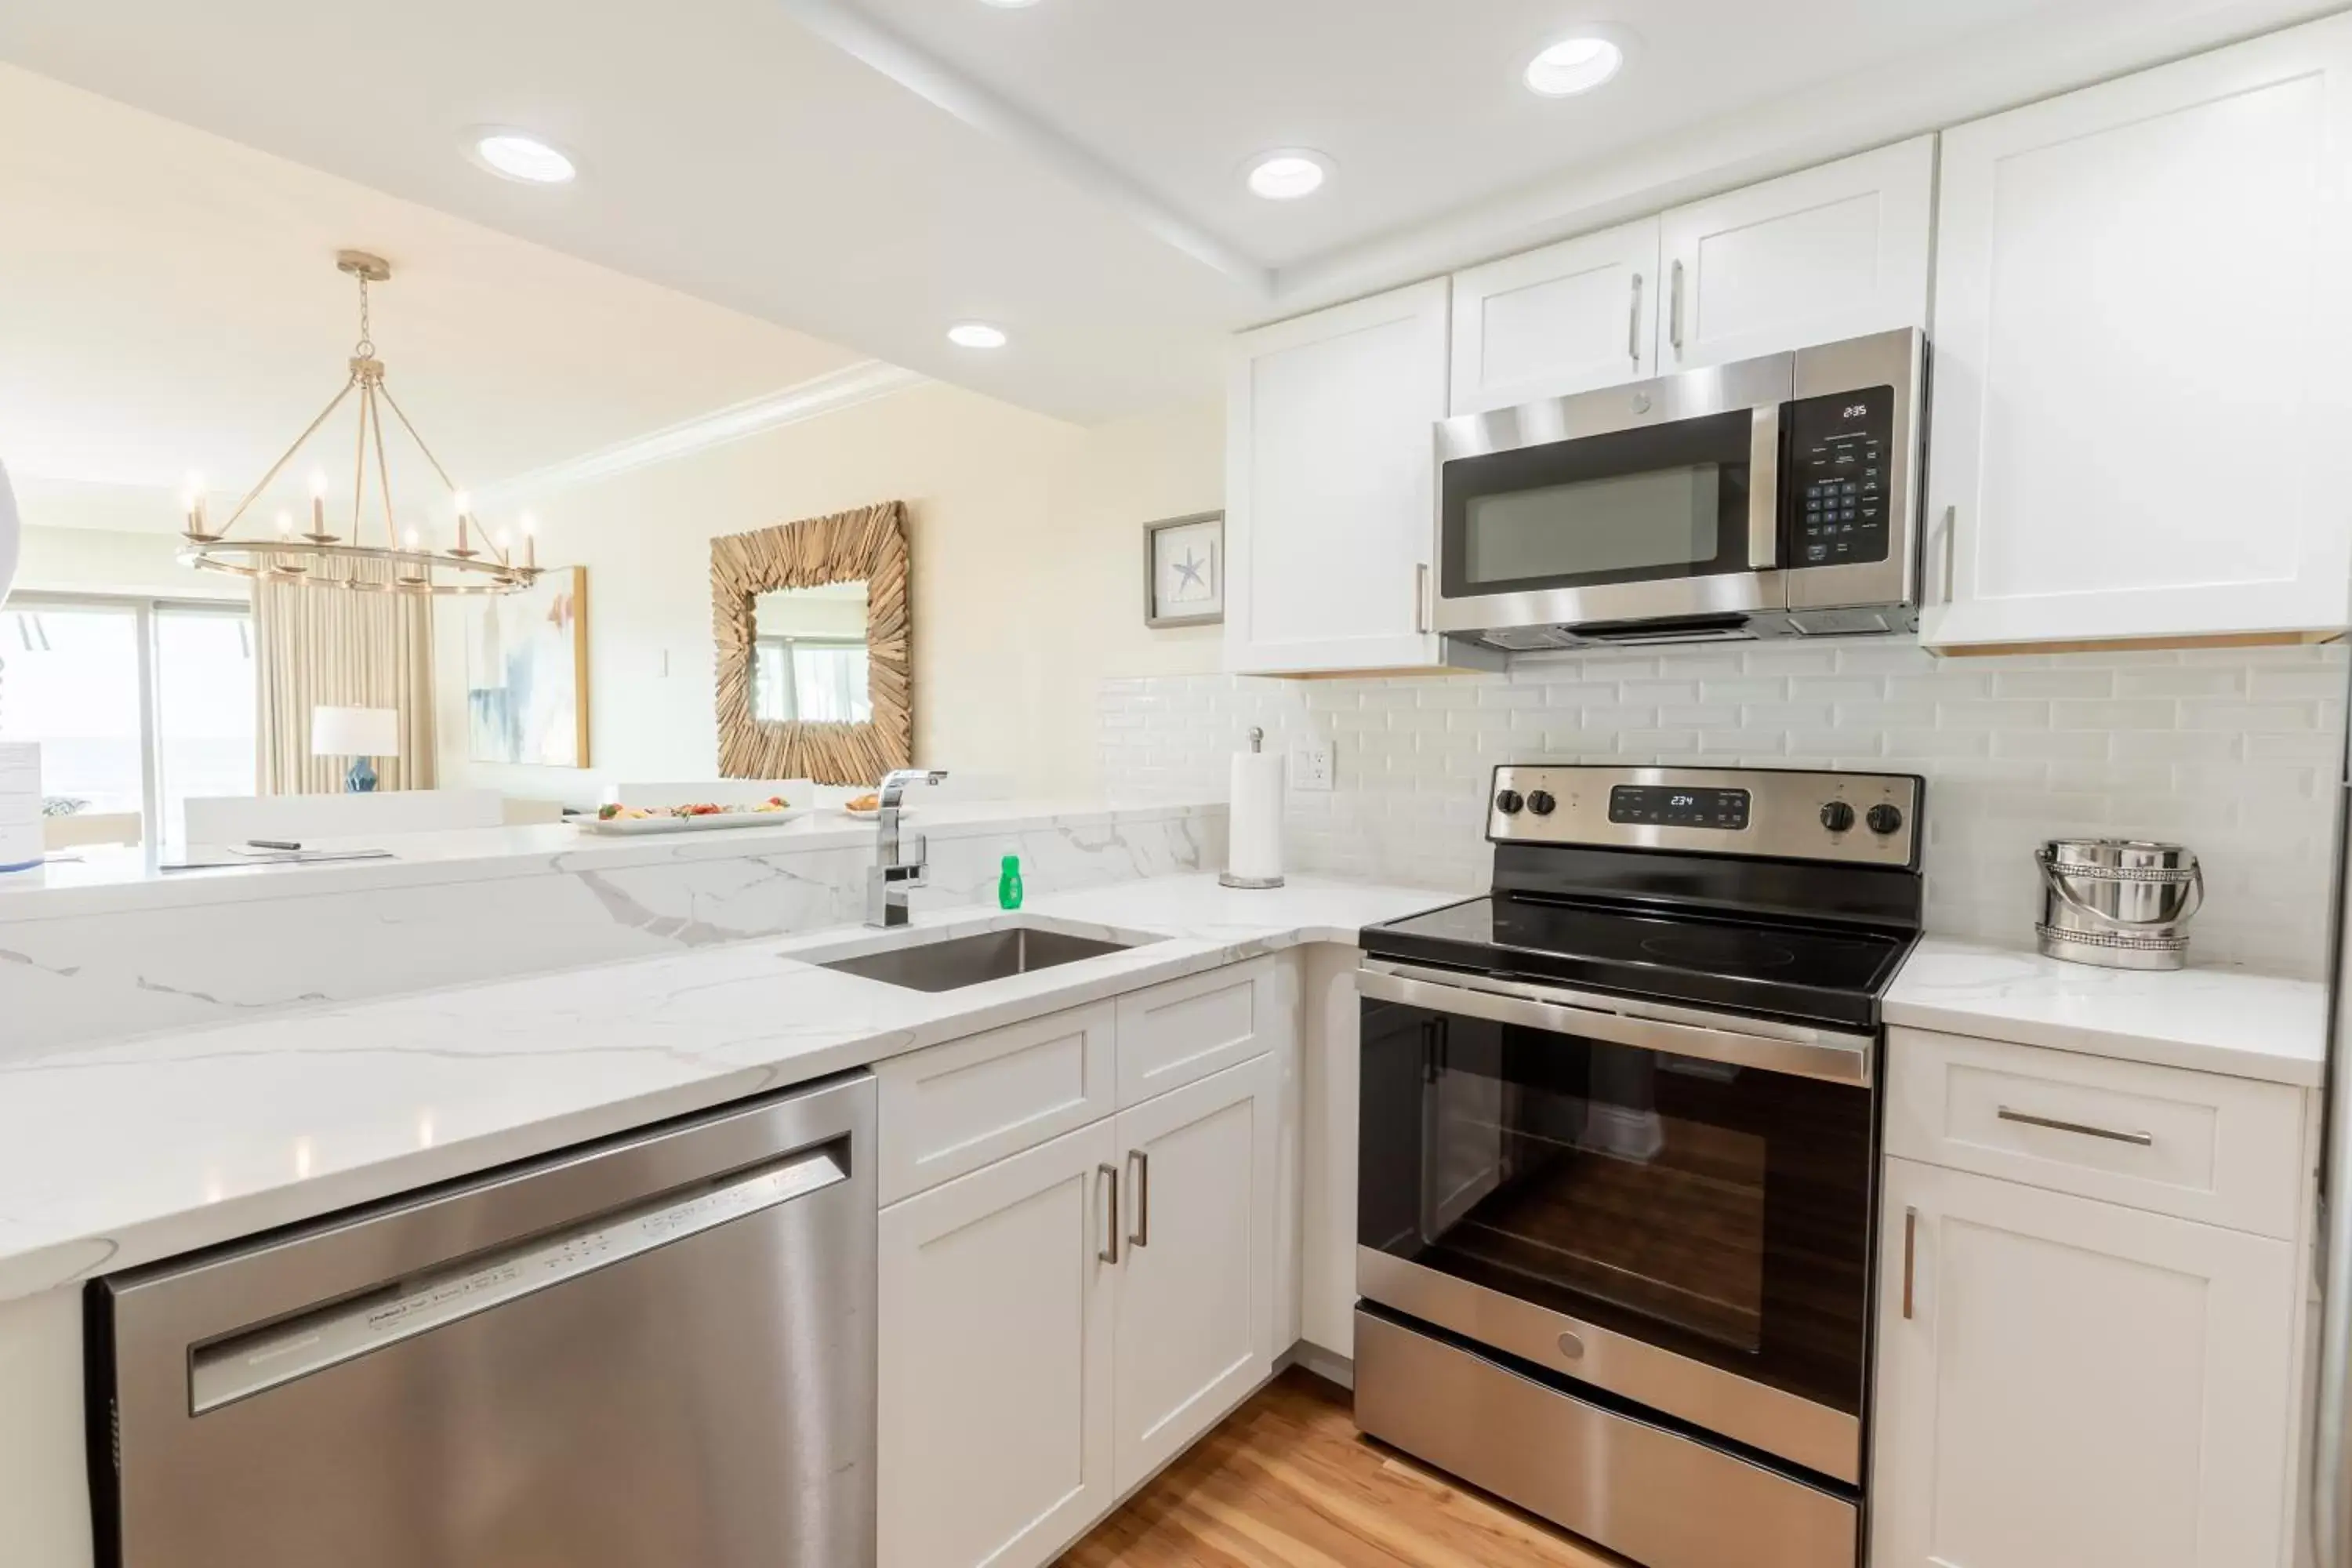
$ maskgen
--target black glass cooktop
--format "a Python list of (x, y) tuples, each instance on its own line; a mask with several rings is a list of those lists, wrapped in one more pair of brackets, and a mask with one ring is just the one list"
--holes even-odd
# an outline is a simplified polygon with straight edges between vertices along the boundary
[(1810, 925), (1766, 918), (1748, 920), (1648, 912), (1610, 905), (1496, 894), (1364, 930), (1363, 949), (1374, 955), (1592, 987), (1614, 993), (1871, 1026), (1877, 1023), (1877, 997), (1911, 944), (1908, 933)]

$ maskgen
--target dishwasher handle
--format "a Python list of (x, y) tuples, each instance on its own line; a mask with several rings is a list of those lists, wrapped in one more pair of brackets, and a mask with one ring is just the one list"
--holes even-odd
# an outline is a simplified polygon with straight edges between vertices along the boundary
[(199, 1415), (744, 1217), (822, 1192), (849, 1179), (849, 1149), (845, 1137), (596, 1216), (482, 1254), (428, 1269), (362, 1296), (200, 1345), (189, 1356), (189, 1394), (191, 1414)]

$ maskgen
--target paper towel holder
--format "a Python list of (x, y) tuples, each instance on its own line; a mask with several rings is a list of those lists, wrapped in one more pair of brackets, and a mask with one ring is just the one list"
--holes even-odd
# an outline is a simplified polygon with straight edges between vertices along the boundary
[[(1244, 890), (1266, 890), (1279, 889), (1285, 885), (1285, 879), (1279, 875), (1268, 878), (1240, 877), (1228, 870), (1219, 874), (1220, 885), (1225, 888)], [(1251, 753), (1262, 752), (1265, 732), (1261, 727), (1253, 726), (1248, 731)]]

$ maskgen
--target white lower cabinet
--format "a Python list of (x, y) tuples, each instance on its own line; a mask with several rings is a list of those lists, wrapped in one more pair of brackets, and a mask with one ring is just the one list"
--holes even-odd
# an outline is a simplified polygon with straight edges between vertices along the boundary
[(1272, 1372), (1270, 1331), (1276, 1102), (1273, 1058), (1263, 1056), (1118, 1114), (1115, 1126), (1129, 1183), (1123, 1204), (1132, 1219), (1118, 1282), (1114, 1474), (1121, 1492), (1144, 1479), (1183, 1449)]
[(2289, 1242), (1892, 1157), (1883, 1196), (1872, 1563), (1875, 1568), (2066, 1568), (2111, 1563), (2143, 1568), (2270, 1568), (2284, 1561), (2295, 1248)]
[(1115, 1270), (1102, 1259), (1112, 1223), (1105, 1170), (1119, 1157), (1113, 1123), (1107, 1119), (882, 1210), (878, 1234), (878, 1518), (881, 1568), (1043, 1563), (1117, 1496), (1111, 1457)]
[(1279, 1057), (1263, 1054), (884, 1208), (879, 1231), (879, 1561), (883, 1568), (1034, 1568), (1049, 1561), (1124, 1493), (1194, 1442), (1272, 1372)]

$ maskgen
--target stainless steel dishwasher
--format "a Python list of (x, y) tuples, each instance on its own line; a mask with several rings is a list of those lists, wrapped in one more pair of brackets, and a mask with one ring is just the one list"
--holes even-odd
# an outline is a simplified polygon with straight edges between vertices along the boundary
[(862, 1073), (556, 1156), (254, 1242), (95, 1282), (87, 1296), (94, 1504), (101, 1568), (851, 1568), (875, 1562), (875, 1086)]

